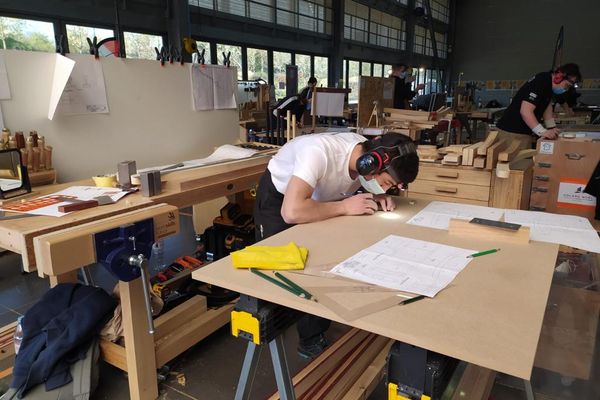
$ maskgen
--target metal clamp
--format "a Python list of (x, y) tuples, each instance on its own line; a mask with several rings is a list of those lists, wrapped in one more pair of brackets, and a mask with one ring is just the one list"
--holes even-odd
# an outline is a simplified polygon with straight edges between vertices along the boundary
[(128, 261), (131, 266), (134, 266), (139, 268), (141, 272), (141, 276), (144, 294), (144, 299), (147, 313), (148, 327), (148, 331), (150, 334), (154, 334), (155, 330), (153, 322), (152, 309), (150, 295), (150, 289), (147, 277), (148, 260), (146, 258), (142, 253), (137, 255), (133, 255), (129, 257)]

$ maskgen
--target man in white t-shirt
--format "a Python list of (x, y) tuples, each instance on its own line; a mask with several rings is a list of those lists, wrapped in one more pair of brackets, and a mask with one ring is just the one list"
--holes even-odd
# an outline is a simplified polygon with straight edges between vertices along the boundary
[[(379, 206), (384, 211), (393, 211), (394, 201), (384, 193), (394, 186), (401, 188), (415, 179), (418, 172), (418, 158), (414, 144), (404, 135), (392, 133), (370, 140), (356, 133), (346, 132), (337, 134), (314, 134), (297, 137), (283, 146), (270, 162), (259, 183), (254, 214), (257, 242), (297, 224), (314, 222), (344, 215), (374, 214)], [(300, 340), (298, 351), (301, 356), (311, 358), (319, 354), (328, 345), (323, 333), (329, 328), (330, 321), (306, 314), (297, 323)], [(354, 194), (362, 186), (367, 193)]]

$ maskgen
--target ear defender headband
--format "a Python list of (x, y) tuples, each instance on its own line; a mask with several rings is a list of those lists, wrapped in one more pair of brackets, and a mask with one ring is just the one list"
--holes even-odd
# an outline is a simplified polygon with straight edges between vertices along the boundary
[(383, 146), (377, 146), (372, 150), (360, 156), (356, 163), (356, 168), (358, 173), (363, 176), (371, 175), (380, 173), (388, 168), (393, 160), (411, 153), (416, 153), (416, 149), (412, 141), (394, 146), (389, 147)]
[(559, 84), (566, 78), (565, 73), (557, 71), (556, 71), (553, 79), (553, 83), (555, 84)]

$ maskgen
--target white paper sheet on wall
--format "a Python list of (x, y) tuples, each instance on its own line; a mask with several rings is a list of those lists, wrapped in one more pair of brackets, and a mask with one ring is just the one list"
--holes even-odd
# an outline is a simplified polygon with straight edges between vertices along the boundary
[(343, 112), (344, 102), (345, 93), (337, 93), (317, 92), (316, 99), (316, 106), (311, 115), (335, 117), (343, 116)]
[(48, 119), (52, 120), (66, 84), (75, 65), (75, 61), (56, 53), (55, 57), (53, 78), (49, 104)]
[(195, 111), (201, 111), (217, 109), (232, 109), (237, 107), (235, 93), (237, 89), (236, 81), (237, 73), (236, 68), (228, 68), (223, 66), (191, 64), (190, 69), (193, 107)]
[(351, 279), (357, 280), (384, 287), (432, 297), (452, 282), (456, 276), (473, 259), (467, 257), (477, 251), (465, 249), (394, 235), (390, 235), (344, 261), (332, 269), (331, 273)]
[(9, 85), (8, 75), (4, 59), (4, 55), (0, 54), (0, 100), (7, 100), (11, 98), (10, 86)]
[(57, 108), (56, 113), (64, 115), (107, 113), (109, 112), (108, 102), (101, 61), (96, 60), (92, 55), (70, 55), (69, 58), (75, 61), (75, 65), (68, 80), (61, 96)]

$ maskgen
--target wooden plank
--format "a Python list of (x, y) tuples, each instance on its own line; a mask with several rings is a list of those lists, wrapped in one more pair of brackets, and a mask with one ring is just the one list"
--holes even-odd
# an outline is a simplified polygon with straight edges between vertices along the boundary
[(457, 166), (461, 164), (462, 156), (462, 154), (448, 153), (450, 154), (446, 154), (442, 160), (442, 165), (453, 165)]
[(497, 373), (495, 371), (472, 364), (468, 364), (455, 390), (452, 400), (462, 400), (466, 399), (473, 400), (488, 400), (490, 394), (494, 384)]
[[(331, 345), (325, 349), (325, 351), (294, 376), (292, 380), (298, 400), (302, 397), (311, 389), (315, 386), (316, 382), (337, 366), (341, 359), (348, 355), (353, 349), (367, 337), (368, 332), (353, 328)], [(266, 400), (280, 400), (279, 393), (275, 393)]]
[(509, 142), (502, 140), (490, 146), (487, 150), (486, 162), (485, 169), (490, 170), (494, 169), (496, 165), (498, 158), (499, 153), (504, 150), (507, 146)]
[(11, 374), (12, 376), (13, 368), (14, 367), (10, 367), (5, 370), (0, 371), (0, 379), (3, 379), (9, 377)]
[(179, 190), (184, 191), (217, 183), (230, 182), (234, 178), (239, 176), (241, 172), (246, 175), (259, 173), (260, 174), (264, 173), (265, 169), (265, 165), (262, 161), (255, 165), (250, 165), (242, 169), (244, 170), (237, 169), (213, 175), (200, 177), (194, 177), (189, 179), (179, 180), (178, 178), (179, 186)]
[(495, 239), (493, 240), (517, 244), (525, 244), (529, 243), (530, 237), (530, 228), (523, 226), (517, 231), (486, 226), (478, 224), (473, 224), (466, 220), (455, 219), (451, 219), (449, 226), (449, 234), (467, 238), (468, 237), (491, 237)]
[(156, 342), (156, 359), (155, 364), (157, 369), (162, 366), (198, 342), (223, 326), (230, 322), (230, 314), (235, 304), (229, 304), (216, 309), (211, 309), (194, 319), (189, 321), (185, 326), (160, 340)]
[(148, 331), (147, 314), (144, 301), (144, 293), (141, 278), (128, 282), (119, 281), (119, 290), (121, 302), (126, 356), (130, 399), (153, 400), (158, 397), (158, 389), (155, 368), (150, 367), (156, 365), (156, 359), (154, 349), (154, 338)]
[(485, 168), (486, 157), (484, 156), (478, 156), (474, 158), (473, 165), (476, 168), (481, 168), (481, 169)]
[(168, 312), (156, 318), (154, 322), (155, 328), (154, 340), (157, 342), (181, 328), (194, 319), (200, 317), (203, 313), (207, 312), (207, 300), (205, 296), (196, 295)]
[(488, 148), (492, 146), (496, 141), (498, 137), (499, 133), (498, 131), (490, 131), (482, 145), (477, 149), (477, 155), (483, 156), (487, 155), (487, 152)]
[(479, 142), (474, 144), (473, 144), (464, 148), (463, 150), (463, 154), (462, 165), (467, 166), (472, 166), (473, 164), (475, 154), (478, 148), (482, 146), (483, 142)]
[[(96, 262), (96, 255), (93, 234), (134, 222), (152, 218), (154, 222), (155, 235), (157, 239), (179, 232), (178, 208), (163, 203), (149, 207), (118, 215), (110, 218), (81, 225), (36, 237), (34, 242), (36, 257), (39, 262), (39, 274), (51, 276), (59, 276), (78, 269), (83, 266)], [(75, 247), (79, 251), (72, 251)]]
[(121, 370), (127, 372), (127, 365), (126, 352), (125, 347), (102, 338), (99, 342), (100, 349), (103, 360)]
[(394, 342), (390, 341), (380, 352), (359, 378), (355, 382), (341, 400), (367, 400), (368, 398), (380, 382), (384, 379), (386, 372), (386, 362), (390, 349)]
[(522, 142), (517, 140), (512, 140), (505, 150), (504, 150), (498, 155), (498, 159), (499, 161), (508, 162), (512, 161), (515, 156), (519, 153), (521, 149), (520, 147)]

